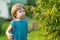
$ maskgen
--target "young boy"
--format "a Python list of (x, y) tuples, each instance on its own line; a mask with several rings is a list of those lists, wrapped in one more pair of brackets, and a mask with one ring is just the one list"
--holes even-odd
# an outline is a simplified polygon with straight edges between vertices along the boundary
[(6, 34), (9, 40), (27, 40), (27, 32), (28, 32), (32, 31), (36, 26), (37, 28), (37, 24), (33, 23), (32, 27), (30, 28), (28, 28), (28, 24), (25, 18), (25, 13), (24, 6), (21, 4), (16, 4), (12, 6), (11, 13), (13, 20), (11, 21), (9, 26), (6, 31)]

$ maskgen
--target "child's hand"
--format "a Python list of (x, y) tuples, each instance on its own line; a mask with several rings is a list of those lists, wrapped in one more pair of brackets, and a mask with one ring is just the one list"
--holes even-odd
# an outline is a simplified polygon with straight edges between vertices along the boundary
[(11, 34), (7, 34), (8, 39), (11, 40), (12, 40), (13, 36), (12, 38), (13, 35)]
[(36, 28), (38, 26), (37, 22), (34, 22), (32, 26), (34, 27), (32, 28)]

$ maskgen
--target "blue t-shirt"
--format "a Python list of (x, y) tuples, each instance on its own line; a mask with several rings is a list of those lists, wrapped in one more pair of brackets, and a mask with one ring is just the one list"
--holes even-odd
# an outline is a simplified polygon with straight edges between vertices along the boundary
[(12, 32), (13, 36), (13, 39), (11, 40), (27, 40), (27, 21), (24, 19), (22, 19), (18, 21), (14, 20), (13, 20), (10, 22), (13, 28)]

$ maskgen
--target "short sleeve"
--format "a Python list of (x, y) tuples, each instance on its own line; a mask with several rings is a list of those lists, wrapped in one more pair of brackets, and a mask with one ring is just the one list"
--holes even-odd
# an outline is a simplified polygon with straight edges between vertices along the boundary
[(26, 20), (26, 29), (27, 31), (25, 32), (28, 32), (28, 22)]
[(26, 22), (26, 27), (28, 27), (28, 23), (26, 19), (24, 19), (25, 24)]
[(14, 29), (15, 25), (14, 21), (13, 19), (10, 23)]
[(28, 22), (26, 20), (26, 25), (28, 28)]
[(25, 24), (26, 22), (26, 27), (28, 27), (28, 23), (26, 19), (24, 19)]

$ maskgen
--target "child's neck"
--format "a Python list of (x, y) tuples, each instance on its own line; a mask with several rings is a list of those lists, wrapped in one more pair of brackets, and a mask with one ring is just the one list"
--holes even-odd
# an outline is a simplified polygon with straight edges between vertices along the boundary
[(22, 19), (15, 19), (16, 21), (20, 21)]
[(25, 18), (17, 19), (19, 18), (13, 20), (19, 21)]

